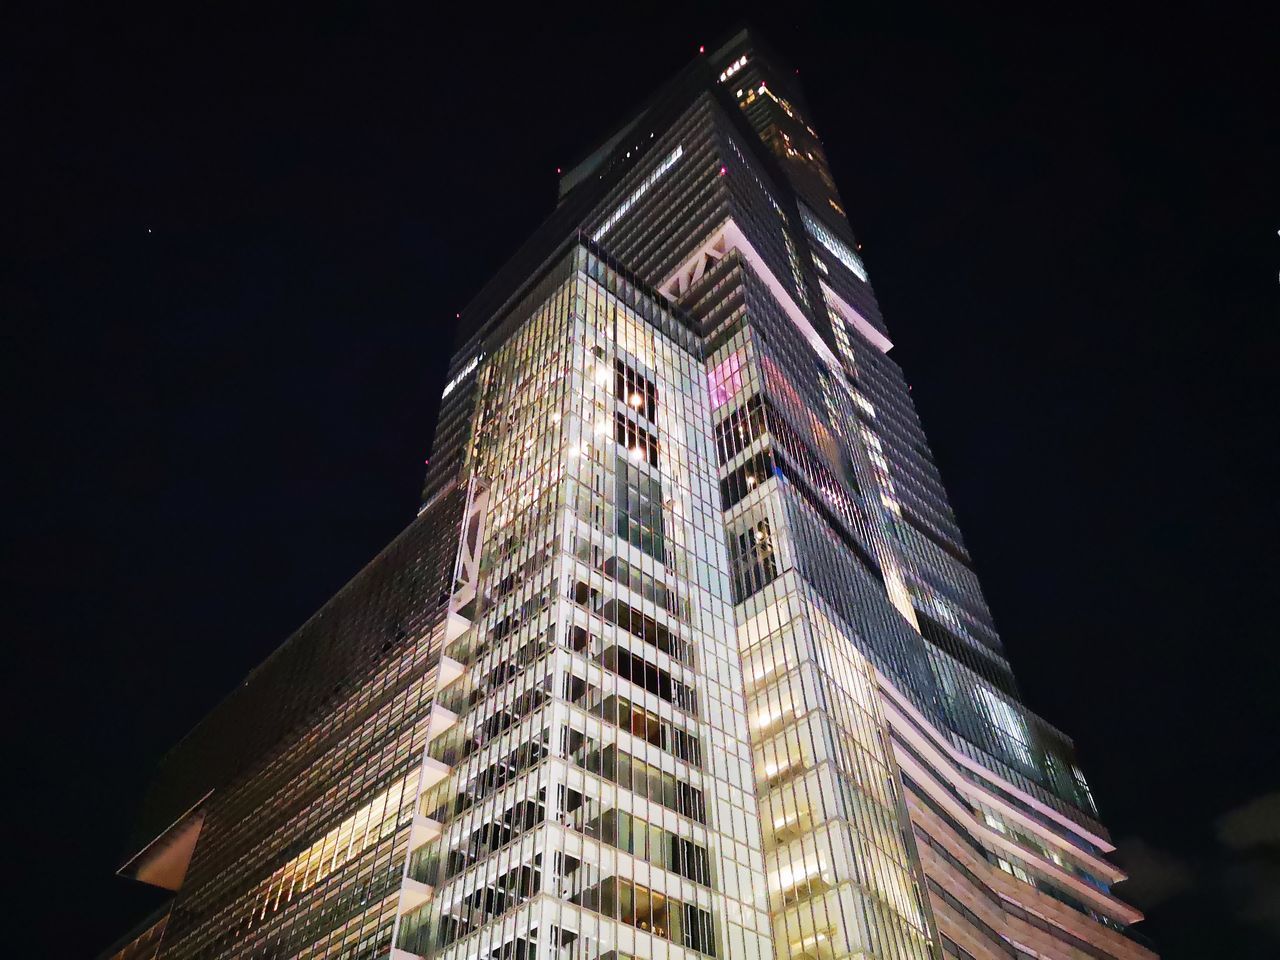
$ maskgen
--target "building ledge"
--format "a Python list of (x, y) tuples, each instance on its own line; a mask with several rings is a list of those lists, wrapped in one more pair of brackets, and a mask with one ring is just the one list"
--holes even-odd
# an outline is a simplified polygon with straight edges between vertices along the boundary
[(437, 703), (432, 705), (428, 722), (428, 730), (427, 737), (429, 743), (458, 723), (458, 715)]
[(429, 901), (434, 896), (434, 887), (411, 878), (407, 877), (403, 881), (399, 911), (402, 915), (411, 912)]
[(424, 791), (435, 785), (450, 775), (451, 769), (448, 765), (426, 754), (424, 758), (420, 782), (420, 790)]
[(415, 814), (411, 826), (409, 848), (411, 853), (423, 845), (439, 837), (442, 831), (442, 826), (440, 822), (420, 814)]
[(465, 674), (465, 666), (455, 659), (446, 655), (442, 655), (439, 662), (438, 671), (438, 689), (443, 689), (454, 682)]

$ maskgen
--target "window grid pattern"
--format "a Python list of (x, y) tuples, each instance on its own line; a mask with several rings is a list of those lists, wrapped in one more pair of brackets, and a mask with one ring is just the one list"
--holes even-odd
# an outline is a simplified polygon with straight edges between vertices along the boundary
[[(913, 730), (976, 764), (950, 776), (950, 797), (981, 789), (1024, 818), (1016, 832), (995, 806), (972, 808), (1003, 823), (1027, 859), (970, 838), (1013, 900), (1090, 942), (1101, 923), (1108, 956), (1137, 957), (1115, 918), (1083, 906), (1046, 877), (1058, 868), (1106, 896), (1094, 846), (1065, 824), (1098, 834), (1093, 801), (1066, 737), (1022, 706), (900, 368), (824, 298), (829, 288), (882, 333), (883, 323), (816, 136), (787, 77), (745, 47), (721, 51), (741, 68), (717, 95), (687, 77), (626, 129), (583, 205), (587, 170), (561, 208), (644, 278), (663, 283), (732, 217), (757, 257), (728, 249), (685, 294), (679, 317), (583, 245), (467, 340), (453, 362), (419, 520), (263, 666), (166, 761), (147, 824), (161, 828), (206, 793), (202, 839), (164, 928), (163, 957), (373, 960), (393, 945), (424, 958), (627, 960), (638, 957), (916, 957), (931, 953), (930, 900), (947, 922), (944, 952), (966, 955), (933, 858), (918, 855), (908, 823), (935, 850), (967, 830), (950, 816), (922, 820), (919, 786), (902, 787), (893, 755), (932, 767), (907, 745), (887, 684), (925, 718)], [(796, 309), (835, 353), (829, 368), (795, 326)], [(478, 551), (475, 569), (454, 565), (463, 519)]]
[(429, 755), (450, 765), (449, 785), (423, 796), (442, 833), (414, 857), (413, 873), (434, 888), (433, 900), (402, 920), (397, 946), (424, 957), (498, 956), (504, 950), (584, 960), (620, 953), (651, 956), (662, 941), (671, 956), (764, 957), (771, 955), (766, 896), (755, 881), (763, 869), (763, 855), (714, 466), (715, 454), (703, 364), (633, 309), (641, 294), (592, 257), (480, 366), (473, 470), (489, 492), (480, 583), (469, 627), (447, 648), (466, 672), (440, 694), (459, 720), (430, 744)]

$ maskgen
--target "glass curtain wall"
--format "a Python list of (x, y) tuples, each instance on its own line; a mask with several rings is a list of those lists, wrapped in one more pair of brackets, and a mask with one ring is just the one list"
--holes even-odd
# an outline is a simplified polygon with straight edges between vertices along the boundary
[(453, 721), (431, 742), (427, 754), (450, 774), (421, 794), (420, 809), (441, 832), (412, 855), (408, 875), (429, 890), (429, 899), (401, 918), (397, 946), (412, 955), (435, 957), (549, 957), (584, 960), (618, 956), (766, 958), (771, 954), (763, 846), (718, 495), (706, 376), (692, 335), (654, 301), (584, 248), (576, 248), (571, 272), (480, 367), (468, 470), (487, 495), (478, 586), (466, 629), (445, 650), (461, 669), (436, 700)]

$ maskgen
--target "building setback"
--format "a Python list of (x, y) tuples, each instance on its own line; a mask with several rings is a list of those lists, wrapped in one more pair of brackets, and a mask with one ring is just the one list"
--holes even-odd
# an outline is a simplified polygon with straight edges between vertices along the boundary
[(161, 762), (125, 874), (174, 892), (168, 907), (103, 956), (121, 959), (370, 960), (630, 960), (634, 958), (1152, 958), (1130, 927), (1142, 916), (1110, 892), (1122, 875), (1068, 738), (1024, 706), (926, 441), (820, 143), (794, 75), (746, 31), (689, 65), (562, 181), (558, 208), (463, 313), (419, 514), (406, 530), (255, 671)]

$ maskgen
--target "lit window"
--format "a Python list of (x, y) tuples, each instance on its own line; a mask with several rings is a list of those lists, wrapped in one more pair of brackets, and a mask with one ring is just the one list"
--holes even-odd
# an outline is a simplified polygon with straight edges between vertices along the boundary
[(717, 410), (729, 401), (742, 386), (742, 355), (739, 351), (732, 354), (713, 369), (709, 375), (709, 388), (712, 410)]
[(471, 359), (461, 372), (447, 383), (442, 394), (442, 399), (448, 397), (467, 376), (475, 370), (484, 354), (478, 354)]
[(988, 720), (994, 728), (1004, 735), (1011, 752), (1016, 758), (1028, 766), (1033, 766), (1033, 759), (1028, 745), (1029, 737), (1025, 721), (1014, 706), (997, 696), (988, 689), (979, 686), (975, 688), (978, 700)]
[(800, 210), (803, 222), (809, 234), (841, 262), (847, 268), (864, 282), (868, 282), (868, 275), (860, 257), (842, 241), (836, 237), (801, 204)]
[(1089, 786), (1082, 771), (1076, 766), (1072, 765), (1072, 769), (1073, 777), (1080, 792), (1091, 809), (1096, 813), (1096, 805)]
[(737, 73), (747, 62), (747, 58), (744, 54), (726, 68), (726, 70), (720, 73), (719, 80), (723, 82)]

